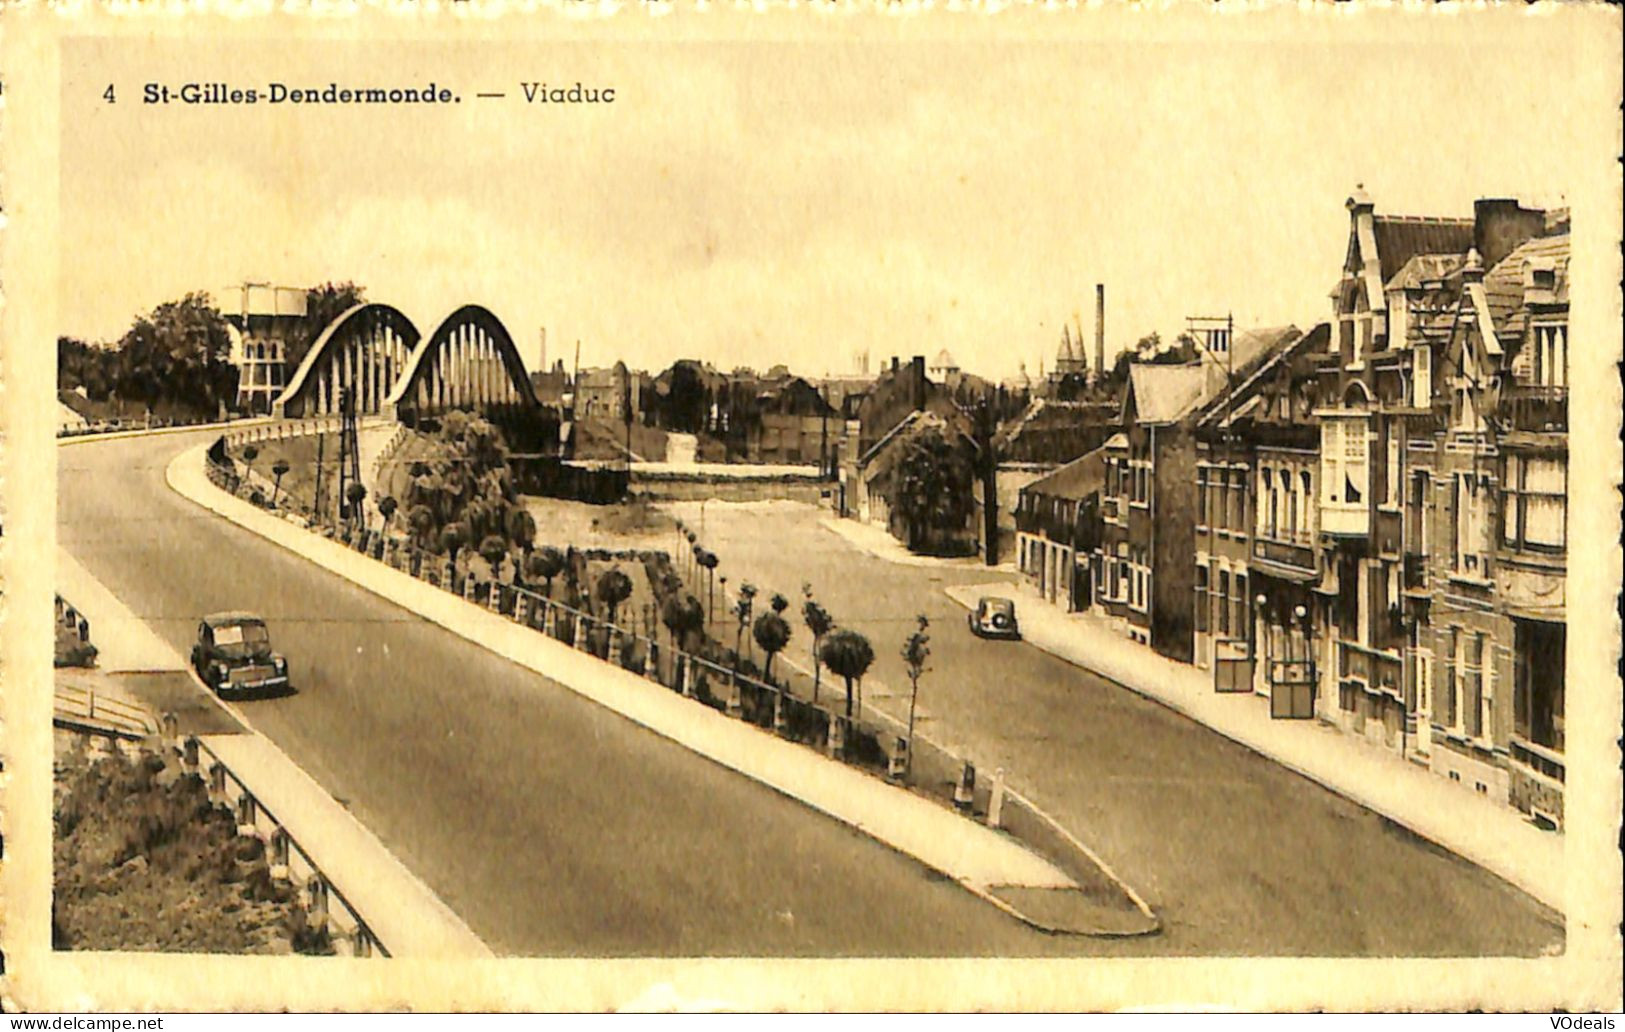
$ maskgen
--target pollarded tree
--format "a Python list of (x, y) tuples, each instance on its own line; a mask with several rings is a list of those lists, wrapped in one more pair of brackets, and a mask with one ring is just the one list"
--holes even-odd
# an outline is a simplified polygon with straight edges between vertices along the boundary
[(444, 526), (440, 533), (440, 546), (447, 554), (451, 562), (455, 564), (460, 550), (468, 545), (469, 538), (467, 525), (459, 521), (453, 521)]
[(803, 584), (803, 591), (805, 598), (803, 609), (803, 620), (813, 637), (813, 654), (815, 670), (815, 678), (813, 700), (817, 701), (821, 680), (822, 661), (819, 652), (824, 637), (833, 628), (834, 622), (830, 615), (812, 596), (810, 584)]
[(533, 516), (524, 508), (515, 508), (510, 511), (508, 519), (508, 535), (511, 542), (520, 548), (526, 556), (530, 554), (534, 544), (537, 527)]
[(834, 673), (843, 678), (846, 689), (846, 716), (850, 718), (853, 714), (854, 694), (854, 683), (862, 678), (874, 660), (874, 652), (868, 640), (856, 631), (844, 628), (831, 632), (824, 642), (820, 654), (823, 661)]
[(383, 520), (385, 530), (387, 530), (392, 517), (398, 509), (398, 502), (391, 496), (385, 496), (376, 503), (378, 510)]
[(489, 534), (482, 539), (479, 546), (479, 554), (490, 566), (492, 580), (499, 580), (502, 561), (507, 554), (507, 543), (501, 536), (494, 534)]
[(552, 583), (554, 578), (565, 569), (565, 555), (554, 546), (546, 546), (531, 553), (527, 560), (526, 575), (532, 578), (540, 578), (544, 580), (548, 597), (552, 597)]
[(286, 459), (279, 458), (272, 466), (272, 472), (274, 476), (274, 482), (272, 502), (274, 508), (280, 489), (280, 482), (283, 476), (289, 472), (291, 467)]
[(413, 505), (407, 514), (407, 522), (417, 544), (426, 545), (430, 540), (435, 527), (435, 519), (433, 511), (425, 504)]
[[(775, 610), (758, 616), (753, 627), (753, 636), (757, 645), (761, 647), (766, 656), (764, 667), (764, 679), (772, 684), (772, 666), (776, 654), (784, 649), (791, 635), (791, 629), (788, 623), (780, 614), (782, 610)], [(776, 601), (781, 597), (775, 596)]]
[(704, 612), (697, 598), (690, 594), (684, 597), (673, 595), (667, 598), (661, 612), (661, 621), (671, 634), (674, 648), (679, 651), (692, 651), (692, 637), (703, 628)]
[(367, 495), (367, 490), (364, 484), (357, 482), (353, 482), (346, 487), (345, 498), (351, 519), (357, 521), (364, 530), (367, 522), (363, 503)]
[(608, 619), (611, 624), (616, 623), (616, 616), (619, 605), (631, 596), (633, 588), (631, 579), (617, 567), (609, 570), (599, 577), (595, 591), (597, 597), (608, 609)]

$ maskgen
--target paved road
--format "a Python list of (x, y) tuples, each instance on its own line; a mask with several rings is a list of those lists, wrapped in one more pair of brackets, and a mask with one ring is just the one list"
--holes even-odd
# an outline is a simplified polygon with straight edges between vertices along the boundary
[[(932, 619), (931, 671), (921, 683), (922, 731), (944, 744), (963, 744), (1009, 769), (1016, 784), (1085, 839), (1156, 907), (1166, 924), (1159, 949), (1184, 953), (1427, 955), (1530, 954), (1562, 947), (1561, 918), (1518, 889), (1182, 716), (1028, 645), (983, 641), (968, 633), (964, 610), (943, 594), (944, 586), (987, 581), (992, 593), (1012, 576), (982, 569), (898, 565), (868, 556), (820, 524), (817, 510), (787, 502), (761, 507), (706, 505), (704, 538), (722, 560), (717, 573), (792, 597), (799, 613), (801, 583), (810, 581), (819, 600), (842, 623), (868, 635), (877, 657), (872, 677), (897, 689), (907, 685), (899, 650), (920, 611)], [(808, 664), (809, 638), (798, 617), (787, 655)]]
[(202, 434), (78, 443), (59, 449), (59, 542), (184, 655), (202, 613), (235, 607), (261, 610), (290, 661), (297, 696), (242, 704), (250, 720), (346, 805), (499, 953), (519, 955), (1035, 955), (1155, 951), (1154, 940), (1125, 943), (1048, 936), (1033, 931), (914, 862), (747, 779), (699, 757), (229, 524), (168, 491), (163, 474), (170, 457), (204, 438)]

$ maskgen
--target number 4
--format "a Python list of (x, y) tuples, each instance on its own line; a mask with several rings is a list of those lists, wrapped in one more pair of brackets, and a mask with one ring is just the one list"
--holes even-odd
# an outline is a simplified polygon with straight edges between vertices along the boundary
[(116, 99), (115, 94), (114, 86), (109, 84), (103, 94), (103, 99), (108, 103), (114, 103)]

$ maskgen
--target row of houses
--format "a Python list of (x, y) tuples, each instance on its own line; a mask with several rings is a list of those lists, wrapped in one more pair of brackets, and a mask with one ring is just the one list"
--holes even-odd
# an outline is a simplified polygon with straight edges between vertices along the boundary
[(1557, 827), (1563, 814), (1567, 467), (1568, 212), (1530, 209), (1505, 199), (1480, 200), (1469, 218), (1423, 218), (1380, 215), (1362, 190), (1347, 201), (1350, 237), (1325, 324), (1210, 335), (1195, 363), (1132, 366), (1115, 433), (1102, 446), (1023, 488), (1017, 507), (1017, 561), (1026, 578), (1057, 606), (1102, 615), (1158, 653), (1212, 671), (1214, 691), (1262, 694), (1278, 719), (1321, 719)]

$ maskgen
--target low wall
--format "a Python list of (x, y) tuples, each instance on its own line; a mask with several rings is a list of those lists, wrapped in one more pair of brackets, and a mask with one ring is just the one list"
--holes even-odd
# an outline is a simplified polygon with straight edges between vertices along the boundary
[(315, 931), (326, 931), (338, 955), (360, 957), (389, 957), (389, 953), (342, 891), (325, 875), (306, 847), (302, 846), (244, 782), (199, 738), (190, 736), (183, 739), (169, 739), (170, 746), (180, 756), (182, 769), (189, 774), (203, 774), (211, 802), (228, 807), (235, 816), (239, 836), (257, 838), (264, 843), (272, 878), (294, 885), (306, 912), (308, 925)]
[(631, 493), (655, 501), (688, 501), (711, 500), (733, 502), (788, 500), (817, 505), (827, 498), (834, 485), (816, 478), (781, 475), (756, 477), (688, 476), (664, 474), (644, 474), (633, 470), (630, 487)]

